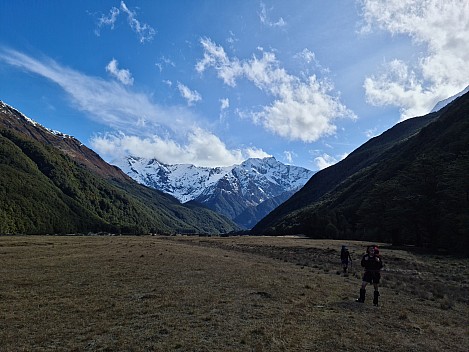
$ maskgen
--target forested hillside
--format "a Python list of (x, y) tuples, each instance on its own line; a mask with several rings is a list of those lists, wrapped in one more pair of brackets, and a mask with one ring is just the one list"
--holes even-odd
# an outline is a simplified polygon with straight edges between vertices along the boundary
[(257, 234), (302, 234), (317, 238), (344, 238), (391, 242), (395, 244), (412, 244), (426, 247), (465, 250), (469, 245), (469, 97), (467, 93), (437, 113), (405, 121), (360, 147), (343, 161), (314, 175), (304, 188), (259, 223), (252, 231)]
[[(203, 208), (183, 206), (174, 198), (152, 189), (139, 185), (121, 172), (107, 164), (94, 153), (72, 153), (71, 151), (80, 149), (76, 140), (56, 136), (37, 124), (32, 124), (16, 111), (4, 107), (0, 114), (0, 234), (25, 234), (106, 232), (131, 234), (150, 233), (225, 233), (237, 229), (236, 225), (222, 216)], [(95, 158), (100, 159), (100, 164), (89, 162)], [(72, 159), (73, 155), (77, 155), (77, 160)], [(60, 138), (66, 142), (60, 144)]]

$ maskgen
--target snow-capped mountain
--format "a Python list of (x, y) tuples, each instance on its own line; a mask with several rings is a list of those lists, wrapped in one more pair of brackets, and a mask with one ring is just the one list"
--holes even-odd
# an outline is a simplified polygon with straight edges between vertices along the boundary
[[(258, 206), (264, 202), (280, 196), (290, 195), (300, 188), (307, 182), (314, 172), (301, 167), (286, 165), (272, 157), (261, 159), (249, 159), (241, 164), (225, 167), (207, 168), (187, 164), (169, 165), (163, 164), (154, 159), (130, 157), (125, 159), (113, 162), (127, 174), (140, 183), (172, 195), (183, 203), (194, 201), (202, 204), (234, 220), (249, 208)], [(257, 217), (265, 215), (274, 208), (277, 202), (267, 202), (273, 205), (268, 207), (264, 204), (262, 208), (267, 208), (260, 213), (256, 211), (250, 212)], [(247, 219), (243, 216), (241, 225), (245, 227), (252, 227), (259, 219)]]
[(97, 153), (87, 147), (74, 137), (55, 130), (50, 129), (33, 120), (11, 106), (0, 100), (0, 113), (3, 117), (0, 121), (0, 128), (4, 128), (18, 132), (44, 144), (53, 146), (69, 156), (78, 163), (84, 166), (90, 170), (106, 178), (113, 178), (121, 180), (130, 180), (130, 178), (119, 170), (105, 162)]
[(431, 111), (432, 112), (436, 112), (440, 110), (444, 107), (450, 103), (454, 100), (468, 92), (469, 92), (469, 86), (467, 86), (464, 90), (452, 96), (437, 103)]

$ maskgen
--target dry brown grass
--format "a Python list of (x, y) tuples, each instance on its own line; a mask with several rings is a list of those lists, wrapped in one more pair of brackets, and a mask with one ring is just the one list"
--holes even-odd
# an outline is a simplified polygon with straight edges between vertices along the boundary
[(339, 253), (341, 242), (287, 238), (234, 237), (223, 238), (175, 237), (0, 237), (0, 351), (377, 351), (469, 351), (469, 313), (468, 309), (469, 259), (413, 254), (401, 250), (381, 249), (386, 264), (381, 291), (381, 305), (377, 308), (371, 305), (372, 288), (368, 289), (367, 302), (363, 304), (353, 302), (359, 291), (361, 271), (358, 263), (364, 243), (348, 242), (355, 262), (352, 272), (345, 276), (340, 274)]

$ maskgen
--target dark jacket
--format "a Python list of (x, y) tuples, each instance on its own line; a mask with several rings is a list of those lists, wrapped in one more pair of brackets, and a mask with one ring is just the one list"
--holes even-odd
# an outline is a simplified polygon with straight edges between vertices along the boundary
[(365, 254), (362, 258), (361, 262), (361, 266), (365, 268), (365, 271), (380, 271), (383, 266), (383, 262), (380, 256), (370, 256), (369, 254)]
[(341, 261), (344, 262), (348, 262), (349, 260), (351, 261), (352, 259), (348, 250), (347, 251), (346, 249), (341, 251)]

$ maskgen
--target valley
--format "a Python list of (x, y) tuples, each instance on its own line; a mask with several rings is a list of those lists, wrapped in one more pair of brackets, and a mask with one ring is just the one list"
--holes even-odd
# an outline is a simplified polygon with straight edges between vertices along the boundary
[(469, 259), (449, 256), (411, 252), (380, 244), (385, 266), (382, 277), (380, 307), (372, 307), (370, 287), (365, 304), (354, 303), (361, 281), (359, 259), (367, 242), (347, 242), (354, 260), (350, 274), (342, 275), (339, 261), (340, 241), (284, 237), (96, 236), (0, 236), (1, 277), (0, 290), (0, 350), (111, 351), (363, 351), (387, 350), (398, 351), (465, 351), (469, 345), (468, 318)]

